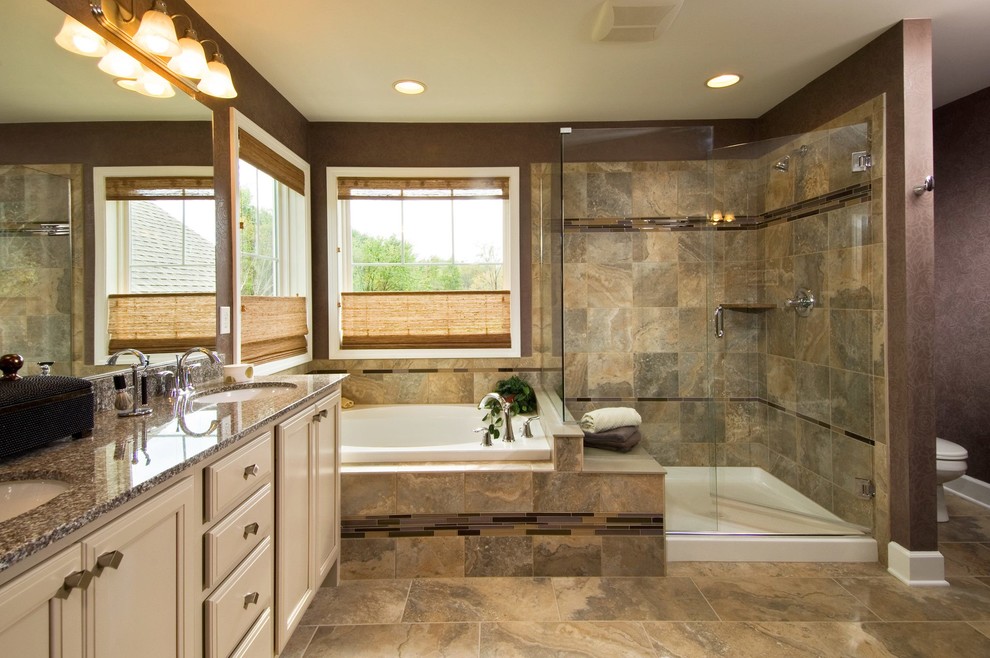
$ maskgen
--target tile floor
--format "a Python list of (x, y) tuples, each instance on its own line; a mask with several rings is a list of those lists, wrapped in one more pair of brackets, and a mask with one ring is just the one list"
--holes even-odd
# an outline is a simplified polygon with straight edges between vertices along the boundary
[(666, 577), (491, 578), (409, 579), (344, 581), (340, 587), (322, 589), (305, 615), (282, 658), (390, 656), (585, 656), (598, 658), (616, 656), (758, 656), (762, 658), (806, 656), (895, 656), (944, 657), (990, 656), (990, 510), (949, 495), (950, 522), (940, 525), (940, 543), (950, 587), (909, 589), (876, 564), (778, 563), (671, 563)]

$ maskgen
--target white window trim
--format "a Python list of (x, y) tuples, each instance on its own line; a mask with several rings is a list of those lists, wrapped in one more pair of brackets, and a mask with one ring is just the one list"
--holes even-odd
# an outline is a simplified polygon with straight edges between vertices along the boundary
[[(426, 359), (449, 358), (511, 358), (521, 356), (520, 277), (520, 256), (519, 167), (460, 167), (456, 168), (412, 167), (328, 167), (327, 172), (329, 331), (329, 358), (334, 359)], [(510, 348), (398, 349), (341, 349), (340, 344), (341, 328), (338, 304), (345, 265), (343, 258), (345, 240), (349, 243), (349, 236), (343, 235), (337, 193), (339, 177), (505, 177), (509, 178), (508, 229), (504, 234), (503, 253), (510, 286)]]
[[(112, 259), (107, 254), (107, 240), (110, 235), (119, 235), (108, 230), (108, 222), (121, 223), (123, 218), (107, 214), (106, 179), (116, 177), (182, 177), (195, 176), (213, 177), (213, 166), (129, 166), (125, 167), (93, 167), (94, 195), (94, 239), (95, 243), (93, 341), (94, 363), (105, 363), (108, 358), (108, 295), (118, 292), (114, 285), (108, 285), (108, 280), (116, 281), (121, 267), (115, 253)], [(154, 353), (156, 363), (172, 357), (175, 353)]]
[(230, 108), (231, 206), (231, 228), (233, 236), (233, 252), (231, 277), (233, 281), (233, 309), (237, 320), (233, 324), (232, 348), (234, 364), (240, 362), (240, 317), (241, 300), (239, 279), (240, 265), (240, 232), (238, 225), (240, 215), (238, 170), (239, 156), (238, 130), (243, 129), (273, 151), (304, 172), (304, 195), (297, 207), (304, 225), (296, 228), (303, 245), (302, 253), (295, 252), (291, 255), (293, 263), (290, 283), (296, 291), (307, 296), (307, 322), (308, 332), (307, 353), (256, 365), (255, 372), (258, 376), (270, 374), (312, 361), (313, 339), (313, 311), (311, 261), (311, 218), (309, 201), (311, 197), (310, 168), (308, 163), (251, 120), (234, 108)]

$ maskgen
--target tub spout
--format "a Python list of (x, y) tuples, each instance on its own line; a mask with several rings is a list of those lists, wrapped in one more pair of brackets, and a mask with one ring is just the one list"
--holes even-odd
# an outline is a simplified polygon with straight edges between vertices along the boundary
[(480, 409), (487, 409), (486, 404), (492, 400), (496, 400), (503, 414), (505, 429), (505, 433), (502, 440), (507, 443), (515, 441), (511, 420), (510, 411), (510, 404), (499, 394), (495, 392), (485, 394), (481, 400), (478, 407)]

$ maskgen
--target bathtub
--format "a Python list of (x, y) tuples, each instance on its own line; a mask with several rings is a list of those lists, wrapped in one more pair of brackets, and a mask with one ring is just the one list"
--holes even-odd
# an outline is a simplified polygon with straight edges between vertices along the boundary
[(551, 446), (538, 420), (531, 423), (533, 438), (523, 438), (522, 427), (525, 417), (512, 418), (516, 441), (508, 444), (497, 438), (490, 447), (481, 446), (481, 434), (472, 431), (481, 426), (484, 413), (474, 405), (438, 405), (357, 405), (342, 412), (341, 445), (341, 459), (343, 463), (449, 462), (549, 461), (552, 457)]

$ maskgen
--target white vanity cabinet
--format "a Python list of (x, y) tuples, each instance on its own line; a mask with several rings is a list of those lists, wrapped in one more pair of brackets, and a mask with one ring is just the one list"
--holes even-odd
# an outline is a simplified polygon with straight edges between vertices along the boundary
[(191, 476), (168, 488), (0, 588), (0, 654), (21, 657), (109, 658), (134, 656), (136, 646), (143, 657), (191, 658), (196, 655), (194, 635), (195, 619), (195, 516), (198, 508)]
[(133, 657), (137, 648), (142, 658), (163, 657), (192, 657), (197, 655), (194, 633), (196, 608), (196, 563), (194, 552), (199, 544), (196, 535), (198, 507), (192, 477), (188, 477), (121, 516), (82, 540), (83, 558), (94, 577), (85, 592), (87, 600), (87, 655), (102, 658)]
[(339, 459), (340, 393), (336, 392), (276, 426), (276, 632), (276, 654), (282, 651), (319, 587), (339, 558)]
[(0, 588), (0, 653), (21, 658), (50, 658), (54, 657), (81, 658), (84, 654), (83, 620), (85, 588), (91, 583), (91, 575), (83, 567), (80, 548), (76, 545), (54, 556)]

